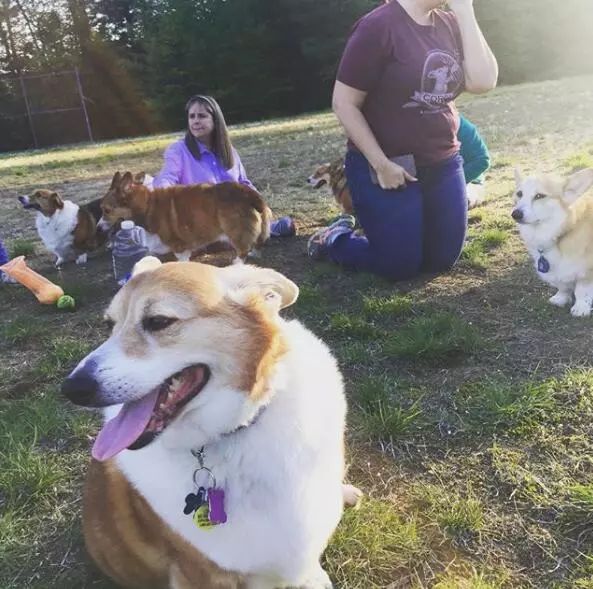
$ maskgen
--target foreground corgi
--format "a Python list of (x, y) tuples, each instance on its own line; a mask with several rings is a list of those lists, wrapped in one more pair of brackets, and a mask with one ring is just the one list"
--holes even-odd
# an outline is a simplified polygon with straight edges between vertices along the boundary
[(239, 258), (244, 260), (251, 250), (261, 247), (270, 236), (271, 211), (257, 191), (241, 184), (232, 182), (216, 184), (182, 185), (150, 190), (146, 185), (136, 182), (129, 171), (122, 176), (118, 171), (114, 176), (109, 190), (101, 201), (102, 217), (100, 227), (109, 227), (122, 220), (130, 219), (156, 237), (162, 246), (160, 253), (173, 252), (179, 260), (187, 261), (194, 250), (200, 250), (217, 241), (229, 241), (235, 249)]
[(96, 439), (84, 493), (83, 524), (87, 549), (102, 571), (124, 587), (149, 587), (177, 589), (269, 589), (289, 587), (325, 589), (333, 586), (318, 562), (342, 513), (342, 499), (355, 503), (357, 489), (340, 485), (344, 472), (343, 450), (346, 407), (341, 374), (328, 348), (296, 320), (282, 320), (278, 311), (294, 302), (298, 293), (296, 285), (275, 271), (240, 264), (222, 268), (191, 262), (160, 263), (156, 258), (146, 258), (136, 265), (132, 279), (116, 294), (105, 315), (113, 330), (110, 338), (82, 361), (63, 384), (63, 392), (77, 405), (105, 408), (106, 423)]
[(326, 184), (330, 187), (337, 203), (345, 214), (354, 214), (351, 196), (344, 170), (344, 160), (341, 158), (330, 163), (321, 164), (308, 179), (308, 183), (316, 189)]
[(59, 268), (64, 262), (75, 258), (77, 264), (85, 264), (87, 260), (87, 254), (96, 249), (106, 241), (107, 234), (96, 227), (101, 216), (100, 198), (85, 205), (79, 205), (69, 200), (64, 200), (57, 192), (44, 189), (38, 189), (29, 196), (19, 196), (18, 199), (25, 209), (37, 210), (36, 221), (37, 232), (45, 247), (56, 256), (55, 266)]
[(557, 293), (549, 299), (552, 304), (562, 306), (572, 303), (571, 314), (575, 316), (590, 316), (593, 299), (593, 198), (583, 195), (593, 184), (593, 169), (585, 169), (565, 179), (553, 176), (529, 177), (523, 178), (517, 169), (515, 173), (517, 203), (511, 215), (519, 225), (520, 234), (534, 260), (537, 273), (540, 278), (558, 289)]

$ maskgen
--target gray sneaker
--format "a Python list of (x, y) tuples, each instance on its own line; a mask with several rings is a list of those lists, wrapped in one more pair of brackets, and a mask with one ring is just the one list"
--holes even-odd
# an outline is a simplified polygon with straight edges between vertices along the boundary
[(355, 218), (351, 215), (342, 215), (327, 227), (321, 229), (314, 233), (308, 240), (307, 249), (308, 256), (316, 260), (322, 259), (327, 256), (328, 249), (338, 236), (346, 233), (350, 233), (354, 230), (356, 222)]

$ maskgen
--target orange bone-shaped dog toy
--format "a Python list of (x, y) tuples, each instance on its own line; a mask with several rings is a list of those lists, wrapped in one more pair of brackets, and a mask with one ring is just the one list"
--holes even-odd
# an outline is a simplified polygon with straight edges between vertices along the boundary
[(13, 278), (31, 291), (42, 304), (55, 304), (64, 293), (61, 287), (53, 283), (27, 266), (23, 256), (19, 256), (0, 267), (1, 270)]

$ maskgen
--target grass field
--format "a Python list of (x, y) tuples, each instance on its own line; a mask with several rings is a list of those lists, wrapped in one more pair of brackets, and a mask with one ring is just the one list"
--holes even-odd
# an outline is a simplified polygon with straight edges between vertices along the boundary
[[(471, 212), (468, 242), (460, 262), (451, 274), (394, 284), (366, 275), (343, 272), (330, 264), (310, 262), (305, 255), (306, 236), (338, 212), (327, 192), (310, 190), (305, 180), (316, 165), (343, 152), (343, 136), (332, 114), (326, 113), (234, 127), (231, 134), (251, 178), (266, 196), (276, 214), (293, 214), (300, 230), (297, 238), (271, 241), (260, 261), (285, 273), (302, 287), (299, 301), (289, 312), (330, 344), (345, 375), (350, 406), (348, 436), (349, 479), (367, 493), (361, 509), (347, 512), (324, 558), (336, 586), (343, 589), (416, 588), (454, 589), (543, 588), (593, 588), (593, 324), (547, 304), (551, 291), (537, 279), (510, 218), (513, 169), (567, 172), (593, 164), (593, 77), (502, 88), (487, 96), (461, 99), (461, 108), (483, 131), (493, 154), (486, 205)], [(39, 186), (53, 187), (78, 202), (103, 195), (115, 170), (158, 172), (163, 149), (177, 134), (140, 139), (0, 156), (0, 233), (14, 253), (26, 253), (31, 265), (76, 297), (79, 308), (69, 315), (37, 304), (32, 295), (20, 286), (0, 286), (0, 588), (5, 589), (107, 589), (112, 587), (86, 559), (80, 532), (80, 489), (98, 422), (93, 414), (73, 410), (59, 395), (59, 383), (80, 358), (106, 336), (99, 318), (114, 291), (109, 255), (96, 255), (84, 269), (68, 265), (59, 273), (37, 239), (32, 217), (20, 209), (15, 197)]]

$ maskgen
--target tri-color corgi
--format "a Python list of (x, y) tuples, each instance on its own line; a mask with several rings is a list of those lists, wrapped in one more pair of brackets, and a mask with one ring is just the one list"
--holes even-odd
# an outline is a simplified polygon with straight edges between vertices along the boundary
[(107, 239), (107, 233), (100, 230), (97, 225), (101, 215), (100, 198), (85, 205), (78, 205), (72, 201), (63, 199), (57, 192), (45, 189), (39, 189), (27, 196), (19, 196), (18, 199), (25, 209), (37, 210), (36, 223), (37, 232), (45, 247), (56, 256), (55, 266), (59, 266), (66, 261), (75, 259), (77, 264), (85, 264), (87, 260), (87, 254), (105, 243)]

